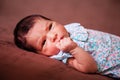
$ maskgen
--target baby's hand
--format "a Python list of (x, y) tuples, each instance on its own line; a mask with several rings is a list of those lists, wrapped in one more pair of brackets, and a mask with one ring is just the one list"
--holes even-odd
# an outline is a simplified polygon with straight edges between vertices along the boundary
[(64, 38), (59, 41), (56, 45), (59, 49), (65, 52), (70, 52), (70, 50), (72, 50), (77, 47), (77, 44), (74, 42), (68, 37), (66, 38)]

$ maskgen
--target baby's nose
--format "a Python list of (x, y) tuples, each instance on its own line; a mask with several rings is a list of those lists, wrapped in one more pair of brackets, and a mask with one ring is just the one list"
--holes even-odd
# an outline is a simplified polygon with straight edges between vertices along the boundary
[(56, 40), (57, 36), (57, 35), (58, 34), (54, 33), (50, 32), (52, 33), (48, 33), (47, 37), (50, 41), (54, 42)]

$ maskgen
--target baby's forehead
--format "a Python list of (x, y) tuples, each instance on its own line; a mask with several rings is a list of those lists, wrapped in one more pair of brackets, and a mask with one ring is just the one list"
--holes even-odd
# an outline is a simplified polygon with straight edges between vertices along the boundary
[(43, 18), (39, 18), (35, 19), (35, 22), (47, 21), (51, 21), (52, 20), (47, 20)]
[(45, 28), (48, 27), (51, 22), (49, 21), (51, 20), (39, 19), (40, 20), (36, 20), (34, 24), (30, 30), (28, 31), (33, 33), (34, 31), (34, 33), (37, 32), (45, 32), (43, 31), (47, 29)]
[(48, 24), (46, 23), (50, 21), (43, 19), (38, 19), (34, 21), (34, 25), (32, 26), (35, 26), (37, 24), (41, 25)]

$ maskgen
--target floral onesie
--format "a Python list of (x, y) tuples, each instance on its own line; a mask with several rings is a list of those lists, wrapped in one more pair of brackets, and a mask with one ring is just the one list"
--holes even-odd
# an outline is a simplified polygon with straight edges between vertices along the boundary
[[(96, 62), (98, 67), (98, 73), (102, 74), (103, 75), (107, 75), (111, 77), (120, 78), (120, 37), (107, 33), (103, 32), (90, 29), (87, 29), (82, 26), (78, 23), (70, 23), (72, 24), (65, 25), (66, 30), (70, 33), (70, 38), (75, 42), (82, 48), (86, 51), (88, 51), (92, 56)], [(68, 53), (66, 53), (61, 51), (56, 55), (50, 57), (61, 61), (64, 63), (66, 63), (68, 58), (73, 56)]]

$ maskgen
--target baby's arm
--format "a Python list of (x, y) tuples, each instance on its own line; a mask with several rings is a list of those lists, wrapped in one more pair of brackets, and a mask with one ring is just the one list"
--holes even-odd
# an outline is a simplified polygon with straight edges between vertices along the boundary
[(95, 73), (97, 70), (97, 66), (95, 61), (89, 53), (85, 51), (81, 48), (78, 46), (76, 46), (78, 45), (69, 38), (65, 38), (61, 40), (56, 46), (61, 50), (65, 52), (69, 52), (72, 56), (73, 54), (73, 58), (68, 59), (68, 65), (69, 65), (82, 72), (87, 73)]

